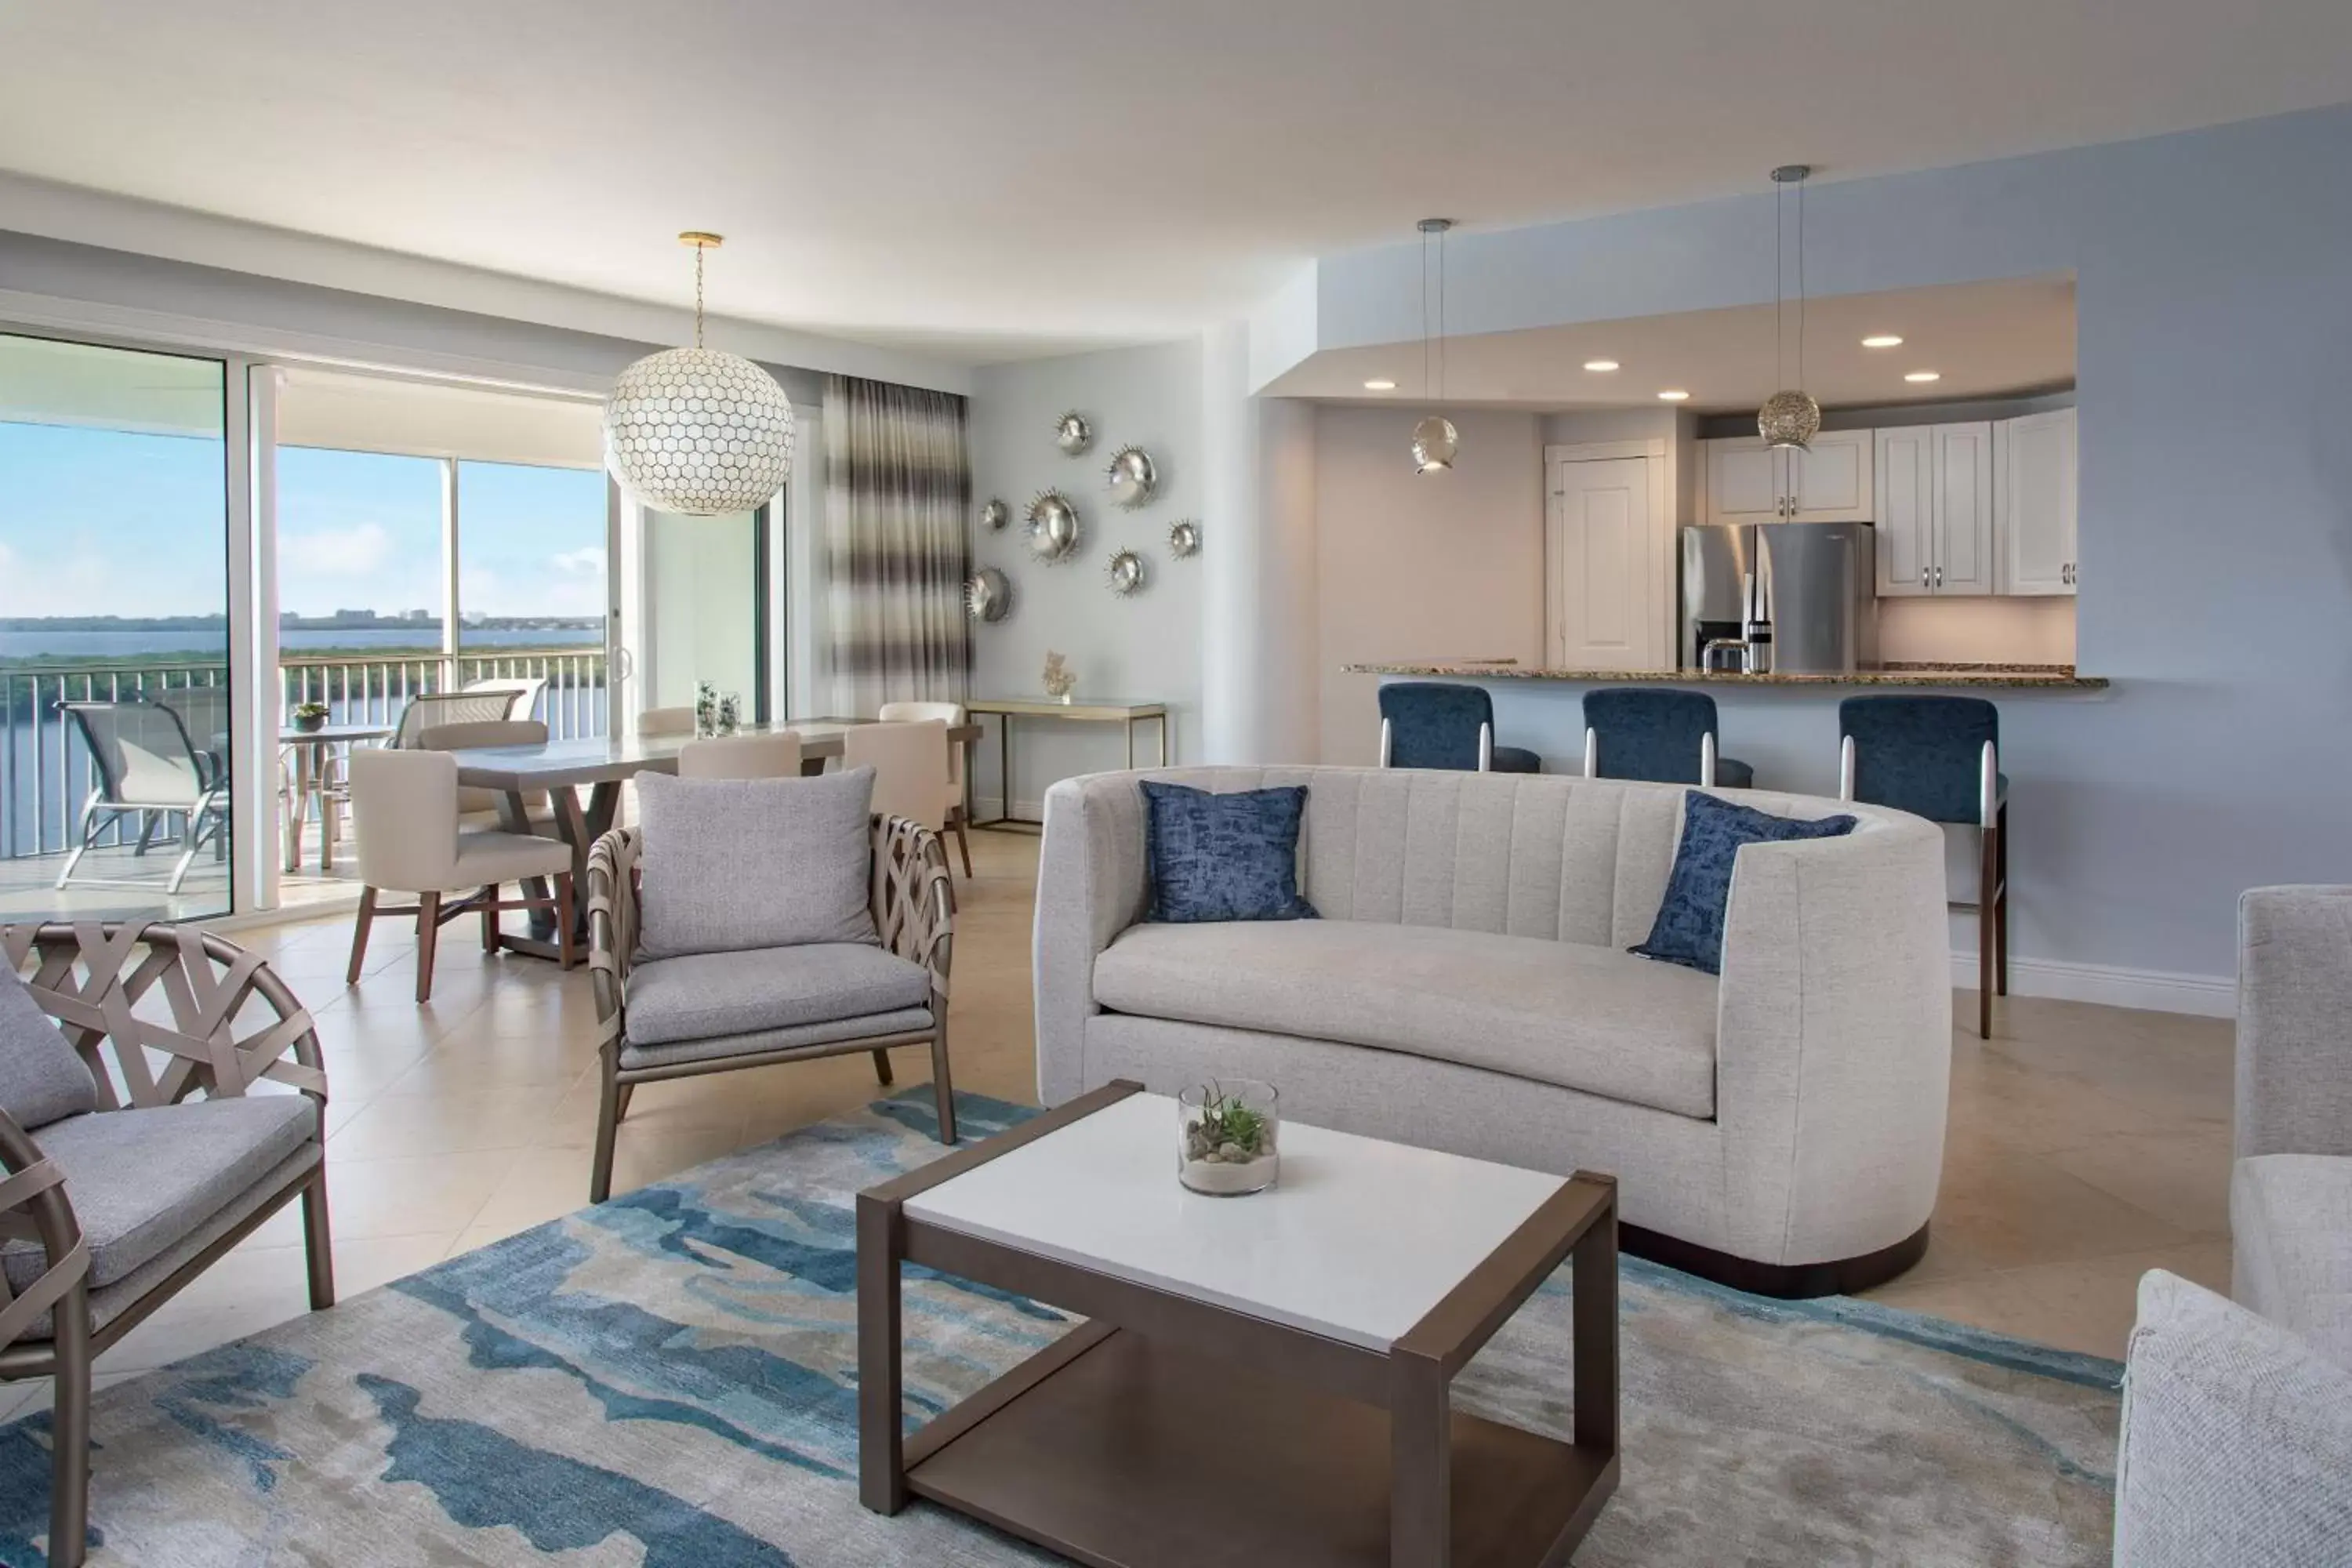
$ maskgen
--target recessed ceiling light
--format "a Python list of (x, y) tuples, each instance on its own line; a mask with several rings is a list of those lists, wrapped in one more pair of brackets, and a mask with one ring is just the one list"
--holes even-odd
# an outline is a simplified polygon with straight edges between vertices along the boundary
[(1933, 371), (1916, 371), (1906, 374), (1904, 380), (1912, 383), (1932, 383), (1940, 380), (1940, 373)]
[(1691, 395), (1686, 390), (1675, 389), (1661, 390), (1656, 395), (1661, 400), (1671, 402), (1678, 402), (1687, 400)]
[(1601, 373), (1614, 372), (1620, 368), (1619, 362), (1608, 359), (1596, 359), (1583, 363), (1582, 368), (1588, 372)]
[(1371, 379), (1363, 383), (1364, 388), (1369, 391), (1384, 392), (1395, 390), (1397, 384), (1393, 380), (1384, 379)]
[(1862, 346), (1872, 349), (1884, 349), (1900, 346), (1905, 341), (1901, 336), (1893, 334), (1876, 334), (1861, 339)]

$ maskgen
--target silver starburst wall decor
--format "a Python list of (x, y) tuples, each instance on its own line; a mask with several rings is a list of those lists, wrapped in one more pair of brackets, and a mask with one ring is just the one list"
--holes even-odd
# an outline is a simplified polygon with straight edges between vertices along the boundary
[(1028, 506), (1025, 519), (1027, 543), (1033, 555), (1049, 563), (1067, 560), (1077, 549), (1081, 532), (1079, 515), (1074, 504), (1057, 490), (1048, 489), (1038, 494)]

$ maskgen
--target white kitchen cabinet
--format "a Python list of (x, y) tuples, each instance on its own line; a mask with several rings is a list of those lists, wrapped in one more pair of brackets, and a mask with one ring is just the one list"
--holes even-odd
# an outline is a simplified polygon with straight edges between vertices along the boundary
[(2076, 593), (2077, 523), (2076, 416), (2073, 407), (2002, 420), (1994, 430), (1995, 489), (1998, 499), (1995, 558), (1998, 592), (2013, 595), (2072, 595)]
[(1996, 591), (1995, 504), (1993, 428), (1988, 421), (1882, 428), (1874, 433), (1878, 592), (1883, 596), (1990, 595)]
[(1756, 437), (1720, 437), (1706, 441), (1705, 521), (1714, 523), (1872, 521), (1874, 500), (1872, 431), (1826, 431), (1816, 436), (1810, 450), (1773, 451)]

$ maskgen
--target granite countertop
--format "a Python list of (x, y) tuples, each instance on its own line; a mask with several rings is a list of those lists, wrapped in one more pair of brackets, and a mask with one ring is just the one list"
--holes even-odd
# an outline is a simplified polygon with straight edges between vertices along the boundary
[(1746, 673), (1693, 670), (1609, 670), (1559, 669), (1501, 661), (1354, 663), (1342, 667), (1347, 673), (1488, 680), (1541, 680), (1592, 683), (1933, 688), (1978, 688), (2088, 691), (2106, 689), (2106, 678), (2082, 675), (2067, 665), (1978, 663), (1937, 665), (1895, 663), (1848, 674)]

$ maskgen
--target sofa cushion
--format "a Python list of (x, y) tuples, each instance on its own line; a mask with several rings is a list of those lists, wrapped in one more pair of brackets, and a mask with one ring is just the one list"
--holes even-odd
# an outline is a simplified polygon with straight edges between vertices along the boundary
[(642, 837), (640, 948), (651, 957), (815, 944), (877, 942), (870, 903), (871, 835), (869, 812), (876, 773), (867, 767), (819, 777), (752, 780), (684, 780), (653, 773), (637, 774)]
[(1714, 1114), (1717, 983), (1692, 970), (1647, 963), (1611, 948), (1432, 927), (1328, 921), (1277, 924), (1138, 925), (1126, 931), (1095, 961), (1094, 994), (1100, 1005), (1117, 1012), (1332, 1040), (1451, 1060), (1695, 1117)]
[(2233, 1172), (2231, 1205), (2236, 1264), (2233, 1293), (2241, 1304), (2304, 1338), (2324, 1358), (2352, 1371), (2352, 1157), (2274, 1153), (2238, 1161)]
[(643, 960), (631, 972), (625, 985), (626, 1035), (636, 1046), (753, 1033), (922, 1006), (930, 995), (929, 971), (874, 944), (823, 943)]
[(0, 1108), (26, 1131), (68, 1116), (95, 1110), (98, 1103), (95, 1082), (86, 1065), (13, 969), (0, 962)]
[(1813, 819), (1781, 817), (1694, 790), (1684, 796), (1684, 825), (1665, 893), (1647, 940), (1630, 951), (1643, 957), (1687, 966), (1712, 974), (1719, 973), (1729, 891), (1738, 850), (1749, 844), (1840, 837), (1853, 832), (1859, 819), (1846, 813)]
[[(64, 1174), (64, 1190), (91, 1249), (89, 1284), (94, 1289), (119, 1280), (194, 1232), (318, 1136), (318, 1105), (304, 1095), (263, 1093), (152, 1108), (107, 1111), (71, 1117), (42, 1128), (35, 1141)], [(46, 1257), (37, 1242), (16, 1240), (0, 1252), (0, 1263), (12, 1288), (22, 1291), (46, 1270)]]
[(1146, 849), (1150, 888), (1149, 919), (1170, 922), (1286, 921), (1317, 918), (1317, 911), (1297, 890), (1297, 839), (1307, 792), (1299, 786), (1219, 794), (1186, 786), (1145, 781), (1139, 784), (1146, 803)]

